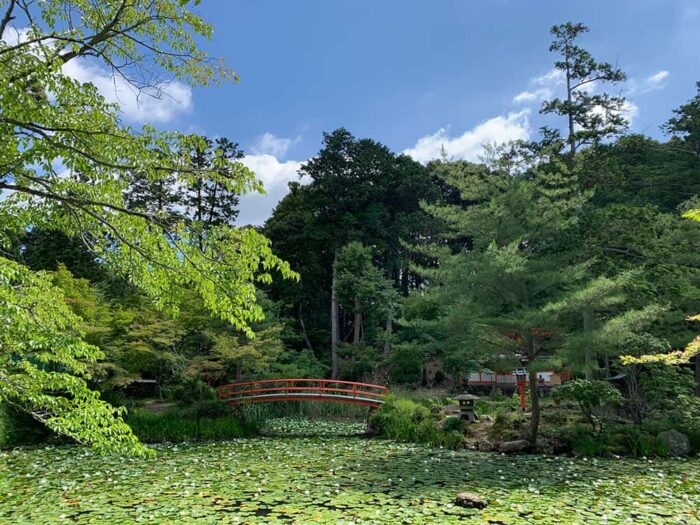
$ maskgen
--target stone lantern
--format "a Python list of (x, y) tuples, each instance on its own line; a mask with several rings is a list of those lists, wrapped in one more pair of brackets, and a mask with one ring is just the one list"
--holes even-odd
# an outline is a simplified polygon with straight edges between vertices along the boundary
[(459, 402), (460, 416), (461, 420), (466, 420), (470, 422), (475, 422), (479, 420), (475, 412), (475, 401), (479, 399), (479, 397), (471, 394), (464, 393), (459, 395), (454, 398)]

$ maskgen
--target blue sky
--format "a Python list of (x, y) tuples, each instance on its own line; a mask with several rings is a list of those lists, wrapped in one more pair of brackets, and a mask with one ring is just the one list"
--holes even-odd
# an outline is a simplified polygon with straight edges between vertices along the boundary
[[(248, 155), (248, 163), (265, 182), (269, 195), (243, 198), (240, 223), (262, 223), (286, 190), (287, 181), (294, 179), (299, 164), (319, 151), (322, 132), (344, 126), (357, 136), (376, 138), (396, 151), (406, 151), (424, 162), (444, 145), (452, 157), (476, 160), (483, 143), (535, 136), (540, 121), (537, 111), (542, 97), (558, 92), (557, 78), (549, 75), (555, 57), (548, 52), (550, 25), (568, 20), (585, 22), (592, 30), (581, 42), (597, 59), (615, 62), (629, 75), (629, 81), (618, 89), (630, 99), (631, 130), (661, 137), (659, 128), (673, 109), (694, 95), (694, 83), (700, 79), (700, 0), (255, 0), (203, 0), (195, 10), (214, 26), (214, 39), (204, 45), (211, 54), (222, 56), (241, 76), (240, 83), (192, 90), (177, 83), (168, 85), (169, 100), (143, 102), (145, 108), (118, 96), (127, 119), (214, 136), (226, 136), (242, 145)], [(76, 63), (72, 75), (109, 86), (104, 77)]]

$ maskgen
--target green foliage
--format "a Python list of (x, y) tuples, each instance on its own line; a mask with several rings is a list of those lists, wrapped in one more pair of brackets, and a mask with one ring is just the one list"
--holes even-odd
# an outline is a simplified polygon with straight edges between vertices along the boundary
[(700, 82), (696, 83), (697, 93), (692, 99), (678, 108), (673, 110), (675, 116), (668, 120), (662, 129), (667, 133), (678, 139), (695, 158), (696, 160), (700, 160)]
[(602, 429), (602, 420), (593, 414), (594, 410), (610, 405), (611, 406), (621, 405), (623, 400), (621, 392), (611, 384), (605, 381), (595, 381), (580, 379), (575, 379), (558, 386), (553, 393), (555, 399), (570, 400), (576, 402), (583, 414), (594, 429)]
[[(61, 67), (90, 55), (93, 66), (107, 68), (135, 86), (163, 75), (201, 86), (236, 76), (219, 61), (212, 61), (199, 46), (200, 38), (211, 38), (212, 28), (190, 10), (189, 3), (174, 0), (95, 3), (82, 0), (51, 0), (19, 6), (17, 2), (4, 3), (0, 34), (10, 21), (27, 29), (16, 41), (0, 40), (0, 92), (3, 96), (0, 123), (0, 191), (0, 245), (8, 250), (15, 239), (28, 231), (56, 231), (70, 238), (83, 240), (97, 261), (141, 290), (159, 308), (175, 313), (184, 289), (192, 290), (210, 312), (252, 337), (251, 323), (263, 318), (262, 308), (255, 302), (256, 283), (270, 283), (272, 270), (286, 277), (295, 277), (288, 264), (272, 254), (269, 241), (254, 229), (218, 224), (210, 227), (128, 207), (125, 197), (134, 173), (152, 182), (174, 179), (174, 185), (205, 181), (237, 194), (261, 188), (261, 184), (239, 160), (227, 157), (221, 144), (210, 163), (190, 163), (189, 152), (206, 150), (205, 138), (173, 132), (160, 132), (148, 125), (137, 131), (121, 123), (115, 104), (108, 103), (93, 84), (83, 84), (67, 76)], [(101, 401), (86, 385), (89, 369), (103, 354), (80, 338), (80, 320), (65, 307), (62, 297), (44, 274), (34, 275), (12, 261), (0, 257), (0, 315), (8, 325), (0, 336), (0, 400), (22, 407), (53, 430), (104, 450), (145, 453), (121, 418), (123, 412)], [(174, 365), (162, 347), (171, 343), (152, 332), (128, 343), (126, 361), (147, 360), (152, 374)]]
[(175, 443), (195, 441), (216, 440), (230, 439), (253, 436), (258, 433), (258, 427), (253, 423), (236, 419), (229, 414), (222, 417), (213, 418), (209, 417), (190, 417), (184, 412), (167, 412), (163, 414), (157, 414), (140, 411), (135, 411), (129, 415), (127, 421), (134, 433), (143, 443), (161, 443), (166, 442)]
[(443, 420), (442, 430), (446, 432), (455, 432), (463, 434), (465, 430), (465, 423), (460, 417), (452, 416), (453, 417), (448, 417)]
[(99, 350), (83, 341), (79, 329), (80, 319), (69, 310), (59, 289), (53, 286), (50, 276), (44, 273), (33, 273), (25, 267), (0, 257), (0, 317), (7, 321), (0, 335), (0, 401), (25, 410), (53, 431), (68, 436), (76, 441), (91, 444), (96, 450), (141, 454), (149, 452), (138, 441), (123, 420), (124, 409), (113, 407), (100, 399), (97, 393), (89, 389), (86, 381), (90, 378), (88, 366), (103, 356)]
[(438, 423), (434, 414), (426, 407), (408, 399), (400, 399), (392, 398), (371, 415), (370, 424), (381, 436), (399, 441), (430, 444), (436, 446), (443, 446), (447, 448), (461, 448), (463, 444), (463, 429), (459, 431), (453, 428), (443, 429), (438, 428)]
[[(279, 203), (263, 230), (272, 240), (275, 251), (303, 274), (300, 284), (273, 283), (271, 297), (282, 300), (286, 316), (294, 316), (299, 337), (296, 349), (302, 344), (325, 363), (329, 362), (331, 288), (334, 262), (341, 249), (347, 245), (364, 246), (357, 260), (341, 262), (348, 277), (342, 287), (342, 300), (338, 341), (354, 340), (355, 313), (362, 312), (365, 343), (374, 346), (383, 345), (386, 352), (392, 344), (391, 314), (396, 306), (392, 287), (403, 295), (420, 283), (412, 267), (415, 256), (405, 242), (427, 235), (434, 229), (434, 222), (420, 207), (421, 200), (432, 201), (438, 198), (438, 190), (426, 168), (404, 155), (398, 155), (374, 140), (357, 138), (343, 128), (323, 134), (323, 144), (318, 154), (301, 168), (301, 174), (309, 177), (309, 184), (291, 183), (289, 194)], [(355, 294), (359, 304), (355, 306)]]
[[(378, 327), (384, 326), (387, 319), (393, 319), (398, 306), (399, 298), (392, 281), (385, 277), (384, 272), (374, 264), (372, 253), (371, 249), (358, 242), (350, 242), (339, 251), (337, 259), (334, 264), (337, 276), (337, 290), (340, 303), (347, 311), (354, 315), (353, 326), (354, 331), (353, 345), (364, 341), (369, 344), (378, 343)], [(361, 373), (352, 377), (362, 377)]]
[(208, 401), (212, 401), (216, 399), (216, 393), (214, 389), (198, 378), (187, 376), (181, 379), (178, 383), (172, 385), (166, 390), (165, 397), (179, 402), (183, 405)]
[(645, 429), (635, 425), (620, 425), (607, 427), (603, 432), (592, 434), (587, 427), (578, 426), (573, 428), (568, 437), (575, 455), (588, 457), (625, 456), (645, 458), (650, 457), (665, 457), (669, 454), (663, 443)]

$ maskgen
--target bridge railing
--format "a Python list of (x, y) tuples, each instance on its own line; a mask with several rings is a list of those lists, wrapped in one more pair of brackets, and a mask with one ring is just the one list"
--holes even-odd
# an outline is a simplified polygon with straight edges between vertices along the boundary
[(249, 381), (223, 385), (217, 387), (217, 397), (221, 400), (233, 405), (248, 402), (283, 400), (311, 400), (315, 399), (354, 402), (359, 404), (376, 405), (382, 404), (389, 397), (389, 387), (366, 383), (323, 379), (271, 379), (267, 380)]

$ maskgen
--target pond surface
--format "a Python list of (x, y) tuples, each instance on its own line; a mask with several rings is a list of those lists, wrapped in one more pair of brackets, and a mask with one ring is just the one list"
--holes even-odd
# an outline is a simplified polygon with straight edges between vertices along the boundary
[[(456, 452), (374, 439), (335, 435), (358, 431), (363, 427), (314, 422), (305, 424), (285, 421), (274, 424), (277, 435), (235, 441), (158, 447), (158, 458), (146, 460), (100, 457), (81, 447), (57, 447), (0, 452), (0, 524), (206, 524), (262, 523), (277, 524), (347, 523), (434, 524), (619, 524), (700, 524), (700, 460), (592, 460), (536, 456), (512, 456), (462, 451)], [(468, 510), (453, 506), (452, 501), (461, 490), (480, 494), (490, 502), (485, 510)]]

